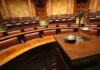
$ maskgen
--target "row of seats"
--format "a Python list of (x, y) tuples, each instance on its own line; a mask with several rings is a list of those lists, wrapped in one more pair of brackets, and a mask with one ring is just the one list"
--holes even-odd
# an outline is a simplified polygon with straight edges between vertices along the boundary
[[(47, 26), (41, 26), (37, 27), (27, 28), (19, 30), (14, 30), (8, 31), (7, 30), (6, 35), (3, 33), (0, 34), (0, 38), (5, 36), (8, 35), (18, 34), (18, 33), (31, 31), (36, 30), (46, 29), (46, 28), (54, 29), (58, 27), (65, 28), (69, 27), (69, 25), (49, 25)], [(65, 32), (63, 33), (70, 31), (75, 31), (72, 29), (60, 29), (59, 33), (60, 32)], [(84, 25), (85, 27), (96, 28), (98, 26), (96, 25)], [(78, 25), (71, 25), (70, 27), (75, 28), (73, 27), (78, 27)], [(49, 29), (47, 29), (47, 30), (48, 30)]]
[[(41, 32), (42, 31), (36, 32), (26, 33), (26, 34), (15, 36), (17, 37), (12, 37), (12, 38), (1, 41), (0, 42), (0, 50), (5, 49), (12, 46), (25, 42), (30, 40), (35, 39), (41, 38), (47, 36), (53, 35), (67, 33), (65, 34), (74, 32), (74, 29), (60, 29), (60, 32), (58, 33), (57, 34), (58, 30), (54, 29), (51, 30), (45, 30)], [(91, 31), (86, 33), (93, 35), (96, 35), (97, 31), (95, 30)], [(18, 33), (17, 31), (16, 33)]]
[(17, 18), (13, 18), (1, 19), (0, 20), (1, 23), (6, 23), (4, 24), (8, 23), (6, 24), (11, 23), (15, 23), (19, 22), (32, 21), (39, 21), (39, 17), (32, 17), (34, 18), (28, 17), (15, 17)]
[[(27, 41), (38, 38), (42, 38), (41, 37), (39, 32), (32, 32), (34, 33), (29, 33), (24, 35), (24, 39), (21, 35), (20, 40), (18, 36), (16, 37), (15, 37), (1, 41), (0, 42), (0, 50), (2, 50), (10, 47), (15, 45), (20, 44)], [(56, 30), (48, 30), (50, 31), (45, 31), (44, 35), (46, 36), (51, 35), (55, 35), (56, 34)]]
[[(24, 35), (24, 38), (22, 36), (20, 38), (18, 36), (17, 37), (13, 37), (2, 41), (0, 41), (0, 50), (7, 49), (7, 48), (14, 47), (14, 46), (22, 43), (26, 41), (28, 41), (36, 38), (42, 38), (40, 37), (39, 32), (35, 32), (35, 33), (29, 33), (29, 34), (26, 34)], [(24, 39), (25, 39), (25, 40)], [(23, 40), (24, 40), (24, 41)]]
[(39, 23), (39, 18), (37, 17), (32, 18), (28, 17), (22, 17), (18, 18), (12, 18), (4, 19), (0, 19), (0, 24), (1, 22), (3, 26), (6, 27), (7, 30), (10, 30), (17, 27), (19, 28), (22, 27), (29, 25), (34, 25)]

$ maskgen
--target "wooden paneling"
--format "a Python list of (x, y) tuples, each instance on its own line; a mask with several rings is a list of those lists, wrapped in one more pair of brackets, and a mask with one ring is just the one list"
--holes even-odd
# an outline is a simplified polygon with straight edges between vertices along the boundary
[[(89, 9), (89, 6), (90, 0), (86, 0), (88, 1), (81, 3), (83, 2), (78, 2), (78, 0), (75, 0), (75, 1), (74, 5), (75, 3), (74, 8), (74, 12), (77, 12), (78, 10), (85, 9), (85, 10)], [(82, 0), (80, 0), (80, 1), (81, 1)]]
[(47, 15), (46, 12), (46, 0), (33, 0), (33, 1), (35, 5), (35, 10), (36, 16), (41, 17), (45, 17)]

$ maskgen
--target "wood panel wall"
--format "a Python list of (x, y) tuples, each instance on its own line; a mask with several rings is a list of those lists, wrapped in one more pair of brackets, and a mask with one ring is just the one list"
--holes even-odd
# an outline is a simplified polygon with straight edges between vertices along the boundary
[[(34, 1), (32, 0), (0, 0), (0, 13), (1, 13), (3, 18), (7, 18), (20, 17), (32, 17), (36, 16), (35, 8), (34, 5)], [(75, 0), (46, 0), (46, 11), (47, 11), (46, 15), (48, 16), (52, 15), (67, 14), (73, 14), (75, 6)], [(90, 8), (93, 12), (100, 11), (100, 5), (99, 7), (100, 3), (100, 0), (90, 0), (89, 6), (89, 10)], [(5, 4), (3, 3), (2, 5), (2, 2), (5, 2)]]

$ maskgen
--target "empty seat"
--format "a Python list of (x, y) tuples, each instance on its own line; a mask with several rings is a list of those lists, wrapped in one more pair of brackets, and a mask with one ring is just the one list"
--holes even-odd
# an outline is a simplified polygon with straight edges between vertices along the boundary
[(74, 29), (60, 29), (60, 31), (62, 34), (65, 33), (69, 33), (74, 32)]
[(21, 23), (15, 23), (15, 25), (21, 25)]
[(70, 26), (72, 27), (78, 27), (78, 25), (77, 24), (73, 24), (73, 25)]
[(89, 24), (85, 24), (84, 27), (90, 27), (90, 25)]
[(24, 24), (29, 24), (29, 22), (24, 22)]
[(92, 30), (90, 31), (85, 31), (83, 32), (89, 35), (93, 35), (96, 36), (97, 34), (97, 30)]
[(25, 39), (26, 41), (38, 38), (40, 38), (39, 32), (34, 32), (36, 33), (31, 33), (23, 35), (25, 36)]
[(68, 27), (68, 25), (59, 25), (59, 27), (64, 28)]
[(56, 34), (56, 30), (46, 30), (48, 31), (43, 31), (45, 36), (54, 35)]
[(0, 38), (4, 36), (2, 35), (4, 34), (0, 33)]
[(13, 31), (9, 31), (7, 32), (9, 36), (10, 35), (21, 33), (21, 30), (17, 30)]
[(39, 30), (44, 29), (47, 27), (43, 26), (41, 26), (36, 28)]
[(48, 28), (56, 28), (56, 25), (48, 25)]
[(15, 38), (11, 38), (6, 40), (0, 41), (0, 50), (8, 48), (15, 45), (20, 44), (20, 42), (19, 42), (17, 37), (13, 37)]
[(9, 24), (9, 23), (4, 26), (8, 26), (6, 27), (11, 26), (13, 25), (11, 24)]
[(24, 29), (24, 31), (33, 31), (35, 29), (33, 28), (28, 28)]
[(96, 25), (90, 25), (90, 28), (96, 28), (98, 26)]

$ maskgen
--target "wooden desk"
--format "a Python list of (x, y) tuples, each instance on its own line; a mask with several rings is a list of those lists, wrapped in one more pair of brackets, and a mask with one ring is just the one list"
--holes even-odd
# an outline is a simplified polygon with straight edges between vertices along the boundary
[(98, 36), (93, 36), (82, 33), (81, 34), (84, 38), (84, 40), (82, 42), (78, 43), (79, 42), (73, 43), (71, 43), (65, 42), (64, 38), (65, 40), (65, 35), (63, 34), (59, 35), (55, 35), (54, 38), (56, 39), (58, 48), (57, 49), (57, 59), (58, 57), (57, 62), (57, 66), (58, 70), (63, 70), (61, 69), (66, 70), (71, 70), (69, 69), (74, 70), (81, 70), (87, 66), (91, 65), (91, 63), (94, 64), (92, 63), (96, 64), (97, 61), (100, 60), (100, 37)]
[(97, 36), (100, 36), (100, 27), (98, 27), (93, 29), (97, 30)]
[(53, 36), (47, 36), (43, 38), (39, 38), (28, 41), (25, 43), (14, 46), (7, 49), (3, 49), (5, 50), (0, 51), (0, 66), (1, 66), (14, 58), (29, 50), (40, 46), (44, 44), (51, 43), (51, 42), (55, 42), (55, 40)]
[(54, 30), (59, 29), (72, 29), (72, 28), (76, 29), (78, 27), (58, 27), (54, 28), (47, 28), (35, 30), (24, 32), (23, 32), (16, 34), (11, 35), (0, 38), (0, 41), (13, 37), (18, 37), (16, 36), (27, 34), (27, 33), (38, 32), (47, 30), (51, 30), (56, 29)]
[(68, 55), (71, 60), (74, 60), (89, 56), (97, 54), (100, 54), (100, 37), (98, 36), (93, 36), (82, 33), (80, 34), (85, 38), (83, 42), (77, 43), (68, 43), (64, 41), (65, 34), (64, 36), (64, 34), (60, 35), (56, 35), (54, 36), (57, 42), (60, 46), (60, 48), (62, 48), (66, 55)]

